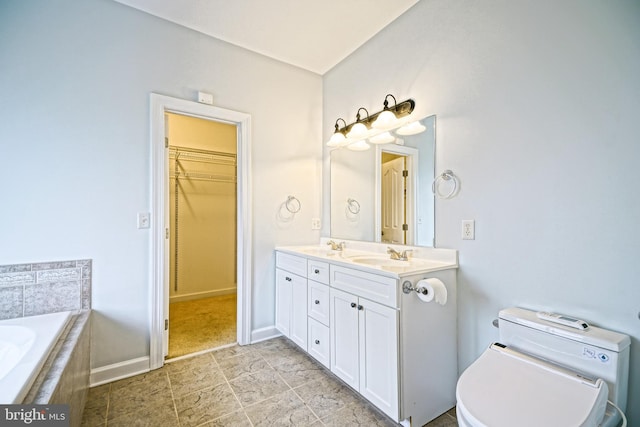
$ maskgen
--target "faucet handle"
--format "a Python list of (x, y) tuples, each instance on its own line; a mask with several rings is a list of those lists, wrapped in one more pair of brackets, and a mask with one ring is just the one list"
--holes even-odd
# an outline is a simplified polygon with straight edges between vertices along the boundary
[(411, 255), (413, 251), (414, 250), (409, 249), (407, 250), (403, 250), (401, 253), (401, 258), (405, 259), (403, 260), (408, 260)]
[(401, 254), (398, 251), (391, 247), (388, 247), (387, 249), (387, 253), (390, 254), (390, 258), (396, 260), (400, 259)]
[(327, 241), (327, 245), (330, 245), (332, 250), (343, 250), (346, 245), (346, 243), (344, 242), (339, 243), (339, 244), (332, 240)]

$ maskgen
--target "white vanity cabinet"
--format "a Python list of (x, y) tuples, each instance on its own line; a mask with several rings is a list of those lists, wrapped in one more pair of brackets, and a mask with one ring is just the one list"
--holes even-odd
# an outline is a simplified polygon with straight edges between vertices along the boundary
[(276, 294), (276, 306), (275, 327), (283, 334), (302, 348), (307, 352), (307, 259), (293, 255), (276, 252), (276, 278), (275, 282)]
[[(428, 249), (433, 259), (394, 263), (379, 253), (332, 253), (322, 256), (322, 248), (279, 248), (276, 252), (276, 327), (347, 384), (395, 421), (405, 426), (422, 426), (455, 406), (455, 387), (457, 379), (456, 286), (457, 251), (442, 249)], [(444, 283), (449, 296), (445, 305), (422, 301), (414, 290), (420, 279), (437, 278)], [(358, 257), (363, 261), (381, 260), (378, 268), (357, 263)], [(410, 289), (403, 293), (403, 284)]]

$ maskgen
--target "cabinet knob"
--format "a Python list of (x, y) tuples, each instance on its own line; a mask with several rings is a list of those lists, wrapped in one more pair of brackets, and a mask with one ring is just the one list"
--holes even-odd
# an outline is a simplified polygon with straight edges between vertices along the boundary
[(350, 304), (352, 308), (356, 308), (357, 304), (353, 302)]
[(315, 269), (314, 272), (315, 274), (319, 274), (320, 270), (319, 269)]
[(358, 310), (363, 310), (364, 307), (362, 305), (358, 305)]
[(292, 278), (288, 277), (285, 277), (285, 280), (288, 281), (292, 281)]
[(315, 344), (317, 345), (321, 343), (320, 342), (319, 340), (315, 340)]
[(320, 304), (320, 301), (318, 300), (316, 300), (314, 301), (316, 305)]

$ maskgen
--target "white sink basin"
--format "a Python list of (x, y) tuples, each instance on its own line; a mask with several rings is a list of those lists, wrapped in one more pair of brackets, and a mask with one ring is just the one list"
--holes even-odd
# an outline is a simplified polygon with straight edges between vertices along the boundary
[(302, 248), (298, 249), (299, 251), (309, 255), (318, 256), (336, 256), (334, 255), (340, 252), (338, 251), (334, 251), (328, 248), (316, 247), (310, 247), (308, 248)]

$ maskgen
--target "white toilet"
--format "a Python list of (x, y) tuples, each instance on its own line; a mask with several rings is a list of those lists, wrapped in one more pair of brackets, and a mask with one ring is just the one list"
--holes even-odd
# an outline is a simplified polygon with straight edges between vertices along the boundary
[(555, 427), (614, 427), (620, 424), (622, 416), (609, 401), (624, 411), (626, 407), (628, 382), (630, 338), (626, 335), (590, 326), (585, 331), (539, 318), (536, 312), (518, 308), (510, 308), (499, 311), (499, 329), (500, 343), (494, 343), (472, 364), (463, 372), (458, 381), (456, 390), (458, 423), (460, 427)]

